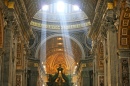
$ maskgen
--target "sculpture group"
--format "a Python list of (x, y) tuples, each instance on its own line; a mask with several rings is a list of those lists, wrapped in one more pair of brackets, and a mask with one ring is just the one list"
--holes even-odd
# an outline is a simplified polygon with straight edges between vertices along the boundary
[(61, 65), (60, 63), (58, 69), (57, 67), (58, 72), (54, 75), (49, 74), (48, 76), (48, 80), (47, 85), (50, 86), (72, 86), (70, 81), (68, 77), (63, 73), (63, 67), (62, 69)]

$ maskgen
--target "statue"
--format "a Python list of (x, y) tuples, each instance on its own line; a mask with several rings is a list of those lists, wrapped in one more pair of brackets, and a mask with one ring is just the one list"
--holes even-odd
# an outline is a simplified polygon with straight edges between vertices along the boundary
[(53, 76), (49, 74), (48, 79), (49, 83), (48, 81), (47, 84), (49, 86), (70, 86), (70, 83), (68, 78), (63, 72), (63, 67), (62, 69), (61, 64), (59, 64), (59, 67), (57, 69), (58, 73), (57, 73)]
[(59, 74), (60, 71), (62, 74), (63, 68), (62, 69), (61, 64), (59, 64), (59, 68), (57, 68)]
[(58, 77), (57, 83), (58, 81), (58, 86), (62, 86), (63, 81), (62, 78), (63, 77)]

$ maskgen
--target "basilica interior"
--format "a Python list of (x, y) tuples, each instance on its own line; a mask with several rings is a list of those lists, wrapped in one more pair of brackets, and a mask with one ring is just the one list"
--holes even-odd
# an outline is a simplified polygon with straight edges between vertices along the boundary
[(0, 0), (0, 86), (130, 86), (130, 0)]

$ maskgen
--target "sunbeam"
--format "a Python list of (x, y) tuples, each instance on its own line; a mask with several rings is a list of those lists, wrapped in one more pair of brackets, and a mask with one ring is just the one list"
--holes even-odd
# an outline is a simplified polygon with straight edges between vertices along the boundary
[[(44, 42), (43, 46), (41, 47), (40, 56), (40, 62), (42, 63), (41, 66), (42, 67), (44, 68), (42, 68), (44, 71), (46, 75), (46, 64), (45, 63), (47, 54), (46, 50), (47, 48), (46, 44), (48, 43)], [(47, 38), (47, 32), (46, 34), (47, 30), (45, 27), (47, 26), (42, 26), (41, 35), (41, 41), (45, 39), (43, 38)], [(45, 20), (43, 21), (42, 22), (43, 25), (47, 25), (46, 21), (47, 19), (47, 15), (42, 14), (42, 20)], [(42, 11), (47, 12), (49, 8), (49, 6), (48, 5), (44, 5), (41, 10)]]
[[(83, 52), (82, 53), (83, 49), (81, 49), (82, 46), (77, 43), (77, 38), (71, 36), (73, 31), (77, 31), (81, 29), (86, 26), (86, 22), (82, 21), (85, 20), (87, 18), (85, 14), (85, 16), (82, 14), (84, 14), (78, 6), (79, 5), (73, 5), (66, 3), (65, 3), (62, 1), (58, 1), (57, 3), (49, 4), (51, 5), (44, 4), (39, 11), (37, 15), (36, 17), (35, 15), (35, 19), (41, 20), (41, 25), (38, 23), (35, 24), (35, 26), (39, 25), (39, 27), (41, 27), (40, 33), (41, 31), (41, 41), (43, 41), (40, 46), (41, 46), (38, 53), (40, 58), (41, 67), (41, 78), (42, 76), (43, 82), (43, 86), (46, 86), (46, 83), (45, 83), (47, 79), (43, 79), (43, 78), (47, 77), (46, 75), (50, 74), (54, 75), (58, 72), (57, 68), (59, 68), (59, 64), (61, 64), (62, 68), (64, 69), (63, 72), (69, 79), (69, 81), (71, 81), (71, 77), (76, 75), (77, 64), (82, 56)], [(73, 16), (73, 15), (78, 14), (78, 16), (79, 18)], [(33, 25), (36, 22), (32, 22)], [(62, 73), (61, 70), (60, 73)], [(71, 84), (71, 82), (68, 83)], [(53, 35), (54, 33), (54, 37)], [(56, 35), (58, 36), (55, 36)]]

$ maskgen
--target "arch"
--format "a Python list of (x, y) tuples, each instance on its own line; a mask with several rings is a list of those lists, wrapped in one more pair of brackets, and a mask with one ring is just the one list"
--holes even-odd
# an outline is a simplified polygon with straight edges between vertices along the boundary
[[(48, 37), (45, 39), (40, 43), (39, 44), (36, 50), (35, 57), (36, 58), (38, 58), (38, 53), (42, 45), (43, 44), (48, 40), (54, 37), (61, 36), (63, 36), (62, 34), (55, 34), (57, 35), (52, 35)], [(73, 37), (66, 35), (65, 34), (64, 37), (67, 37), (71, 39), (78, 44), (79, 48), (80, 48), (82, 53), (82, 57), (80, 58), (85, 59), (85, 53), (83, 48), (79, 41), (77, 40)]]

